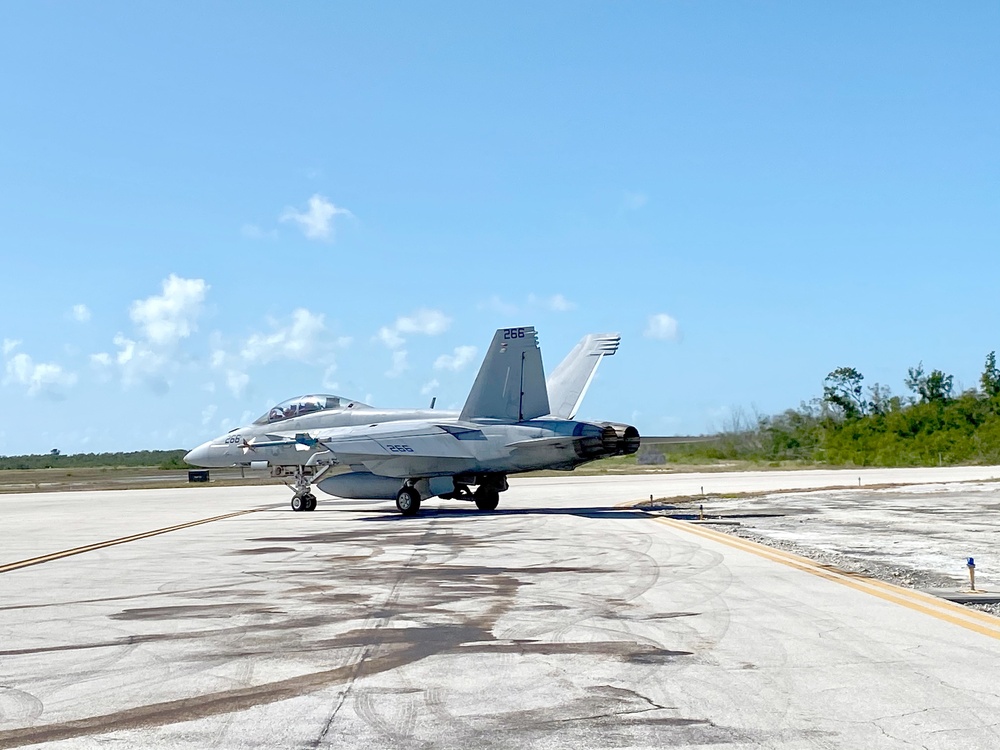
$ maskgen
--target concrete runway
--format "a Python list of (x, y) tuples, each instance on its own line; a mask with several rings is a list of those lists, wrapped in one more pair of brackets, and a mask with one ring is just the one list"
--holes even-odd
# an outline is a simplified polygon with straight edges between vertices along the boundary
[[(723, 492), (842, 484), (987, 479), (999, 470), (974, 469), (726, 474), (514, 481), (496, 513), (482, 514), (459, 502), (429, 501), (419, 518), (400, 518), (391, 503), (322, 499), (315, 513), (292, 513), (283, 488), (257, 487), (7, 495), (0, 502), (0, 749), (49, 742), (51, 747), (495, 747), (960, 748), (1000, 747), (1000, 620), (900, 589), (839, 574), (780, 552), (615, 506), (625, 501), (698, 491)], [(134, 535), (221, 516), (218, 520), (129, 540)], [(47, 559), (49, 554), (90, 545), (90, 551)]]

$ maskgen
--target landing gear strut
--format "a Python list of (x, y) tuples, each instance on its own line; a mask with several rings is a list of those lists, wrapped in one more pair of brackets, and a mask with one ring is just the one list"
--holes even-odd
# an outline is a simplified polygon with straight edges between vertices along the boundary
[[(317, 506), (317, 498), (311, 491), (311, 484), (319, 480), (329, 469), (331, 465), (324, 466), (317, 471), (312, 466), (305, 465), (295, 467), (293, 482), (287, 484), (293, 490), (294, 494), (291, 500), (291, 507), (294, 512), (307, 512), (314, 511)], [(272, 472), (272, 476), (278, 476), (287, 475), (288, 468), (276, 467)]]

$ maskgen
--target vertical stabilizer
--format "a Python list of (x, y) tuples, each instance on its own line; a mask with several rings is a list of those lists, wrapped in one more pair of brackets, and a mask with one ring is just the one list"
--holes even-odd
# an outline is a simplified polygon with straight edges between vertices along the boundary
[(460, 417), (461, 420), (482, 419), (494, 419), (516, 422), (537, 418), (549, 414), (549, 402), (541, 356), (534, 326), (498, 329), (486, 353), (484, 360)]
[(552, 373), (548, 379), (547, 386), (553, 416), (568, 419), (574, 419), (602, 358), (616, 354), (620, 340), (620, 334), (587, 334), (574, 348)]

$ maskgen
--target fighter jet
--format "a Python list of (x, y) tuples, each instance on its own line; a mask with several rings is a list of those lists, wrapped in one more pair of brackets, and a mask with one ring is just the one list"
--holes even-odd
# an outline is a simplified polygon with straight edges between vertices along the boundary
[(568, 469), (603, 457), (636, 453), (641, 439), (634, 426), (608, 422), (581, 422), (574, 419), (602, 357), (615, 354), (621, 337), (615, 334), (591, 334), (584, 337), (546, 381), (535, 327), (498, 328), (462, 411), (382, 409), (334, 395), (310, 395), (287, 400), (273, 407), (252, 424), (235, 429), (190, 451), (184, 460), (196, 466), (270, 465), (272, 477), (287, 477), (294, 494), (290, 505), (294, 511), (313, 511), (318, 502), (311, 490), (313, 484), (326, 493), (340, 498), (395, 499), (398, 511), (407, 517), (417, 513), (423, 500), (434, 497), (474, 501), (479, 510), (496, 510), (501, 492), (508, 490), (507, 475), (542, 469)]

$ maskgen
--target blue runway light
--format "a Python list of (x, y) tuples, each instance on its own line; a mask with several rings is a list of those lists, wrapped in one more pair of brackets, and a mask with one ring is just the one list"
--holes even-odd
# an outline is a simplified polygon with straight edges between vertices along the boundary
[(967, 566), (971, 568), (975, 568), (974, 558), (970, 557), (969, 557), (967, 561)]

